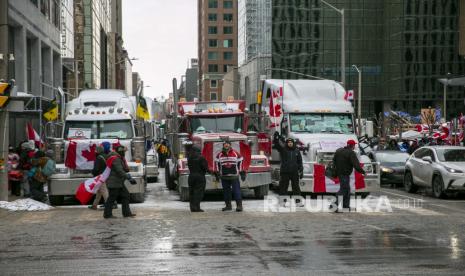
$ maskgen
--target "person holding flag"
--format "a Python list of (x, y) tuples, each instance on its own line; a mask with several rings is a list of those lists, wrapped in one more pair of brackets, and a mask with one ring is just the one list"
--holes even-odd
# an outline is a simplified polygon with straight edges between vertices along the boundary
[(102, 216), (106, 219), (115, 218), (112, 214), (112, 208), (118, 197), (122, 198), (121, 199), (122, 207), (122, 213), (124, 217), (135, 217), (136, 215), (131, 212), (129, 204), (130, 196), (129, 192), (124, 184), (125, 180), (129, 180), (129, 182), (133, 185), (137, 184), (135, 180), (134, 180), (129, 173), (129, 168), (125, 159), (125, 155), (126, 149), (124, 146), (120, 145), (116, 147), (115, 152), (110, 153), (108, 157), (109, 159), (115, 156), (115, 157), (110, 167), (111, 171), (108, 178), (106, 182), (109, 192), (109, 196), (105, 203), (104, 215)]

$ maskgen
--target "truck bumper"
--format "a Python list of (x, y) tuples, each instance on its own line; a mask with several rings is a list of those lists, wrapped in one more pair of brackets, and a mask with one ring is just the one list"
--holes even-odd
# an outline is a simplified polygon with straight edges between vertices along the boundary
[[(74, 196), (79, 185), (89, 178), (70, 178), (64, 179), (54, 178), (49, 181), (48, 186), (48, 194), (54, 196), (63, 195)], [(132, 185), (126, 180), (125, 185), (130, 193), (145, 193), (145, 186), (144, 181), (142, 177), (134, 177), (137, 183), (136, 185)]]
[(145, 166), (147, 177), (151, 178), (156, 177), (158, 177), (159, 173), (159, 170), (157, 165), (155, 164), (150, 164)]
[[(367, 175), (365, 178), (365, 188), (356, 190), (357, 193), (371, 193), (380, 191), (380, 182), (379, 175)], [(304, 178), (300, 180), (300, 187), (302, 192), (313, 193), (314, 191), (314, 181), (313, 177), (304, 177)], [(292, 191), (291, 185), (289, 185), (289, 191)]]
[[(241, 189), (248, 189), (271, 184), (271, 172), (261, 172), (257, 173), (248, 173), (245, 181), (241, 181)], [(206, 191), (218, 190), (222, 190), (221, 179), (220, 181), (216, 181), (215, 177), (211, 175), (206, 175)], [(179, 187), (188, 188), (188, 175), (180, 175), (178, 182)]]

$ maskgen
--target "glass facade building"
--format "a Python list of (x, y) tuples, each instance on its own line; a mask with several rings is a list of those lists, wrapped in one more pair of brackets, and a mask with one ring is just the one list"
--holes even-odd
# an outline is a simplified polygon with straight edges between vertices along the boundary
[[(345, 10), (346, 60), (346, 88), (355, 90), (357, 95), (358, 73), (350, 66), (355, 63), (362, 71), (362, 111), (366, 117), (390, 109), (408, 111), (417, 115), (421, 108), (442, 106), (443, 86), (436, 80), (450, 73), (457, 76), (463, 74), (464, 59), (459, 56), (458, 47), (459, 42), (458, 19), (459, 0), (333, 0), (327, 2), (339, 9)], [(341, 81), (341, 14), (318, 0), (274, 0), (272, 7), (272, 68), (285, 69), (309, 75)], [(448, 94), (448, 113), (456, 115), (464, 106), (464, 88), (452, 88)], [(272, 78), (298, 78), (296, 74), (273, 70)]]

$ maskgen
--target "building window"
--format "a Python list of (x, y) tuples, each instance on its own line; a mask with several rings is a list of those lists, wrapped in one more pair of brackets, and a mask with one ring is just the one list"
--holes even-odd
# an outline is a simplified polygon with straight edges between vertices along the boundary
[(231, 26), (226, 26), (224, 27), (223, 28), (223, 33), (226, 34), (233, 34), (233, 27)]
[(209, 64), (208, 67), (208, 72), (213, 73), (217, 73), (218, 71), (218, 65), (216, 64)]
[(218, 47), (218, 43), (216, 39), (209, 39), (208, 43), (209, 47), (214, 47), (214, 48)]
[(233, 20), (233, 14), (223, 14), (223, 20), (226, 22), (232, 22)]
[(48, 19), (50, 18), (50, 0), (44, 0), (40, 1), (40, 3), (41, 6), (40, 9), (43, 15)]
[(232, 64), (227, 64), (223, 65), (223, 72), (226, 73), (228, 72), (228, 68), (230, 67), (234, 67), (233, 66)]
[(233, 58), (233, 52), (224, 52), (223, 55), (223, 59), (226, 60), (232, 60)]
[(210, 92), (210, 100), (212, 101), (216, 101), (217, 99), (217, 92)]
[(208, 52), (208, 60), (217, 60), (218, 58), (218, 53), (216, 52)]
[(59, 28), (60, 26), (60, 5), (59, 0), (53, 0), (52, 5), (52, 23), (53, 23), (55, 27)]
[(210, 80), (210, 88), (217, 88), (218, 87), (218, 83), (217, 80)]
[(217, 14), (208, 14), (208, 21), (212, 22), (217, 21)]
[(223, 4), (223, 7), (226, 9), (232, 9), (233, 7), (233, 1), (229, 1), (225, 0)]
[(208, 8), (213, 9), (219, 8), (218, 7), (218, 1), (216, 0), (209, 0), (208, 3)]
[(208, 29), (208, 34), (217, 34), (217, 27), (215, 26), (209, 26)]
[(228, 40), (224, 40), (223, 43), (223, 47), (226, 48), (232, 48), (233, 46), (233, 39), (226, 39)]

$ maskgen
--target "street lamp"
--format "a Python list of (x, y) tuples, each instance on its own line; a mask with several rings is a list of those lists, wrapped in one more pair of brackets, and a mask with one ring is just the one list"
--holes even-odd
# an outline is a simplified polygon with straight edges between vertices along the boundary
[(344, 86), (345, 84), (345, 20), (344, 9), (338, 9), (324, 0), (320, 0), (321, 2), (331, 8), (337, 12), (341, 15), (341, 82)]
[(352, 65), (352, 66), (358, 73), (358, 92), (357, 96), (358, 100), (358, 116), (357, 114), (358, 120), (358, 130), (360, 136), (361, 134), (361, 100), (362, 90), (361, 86), (362, 80), (361, 71), (356, 65)]

